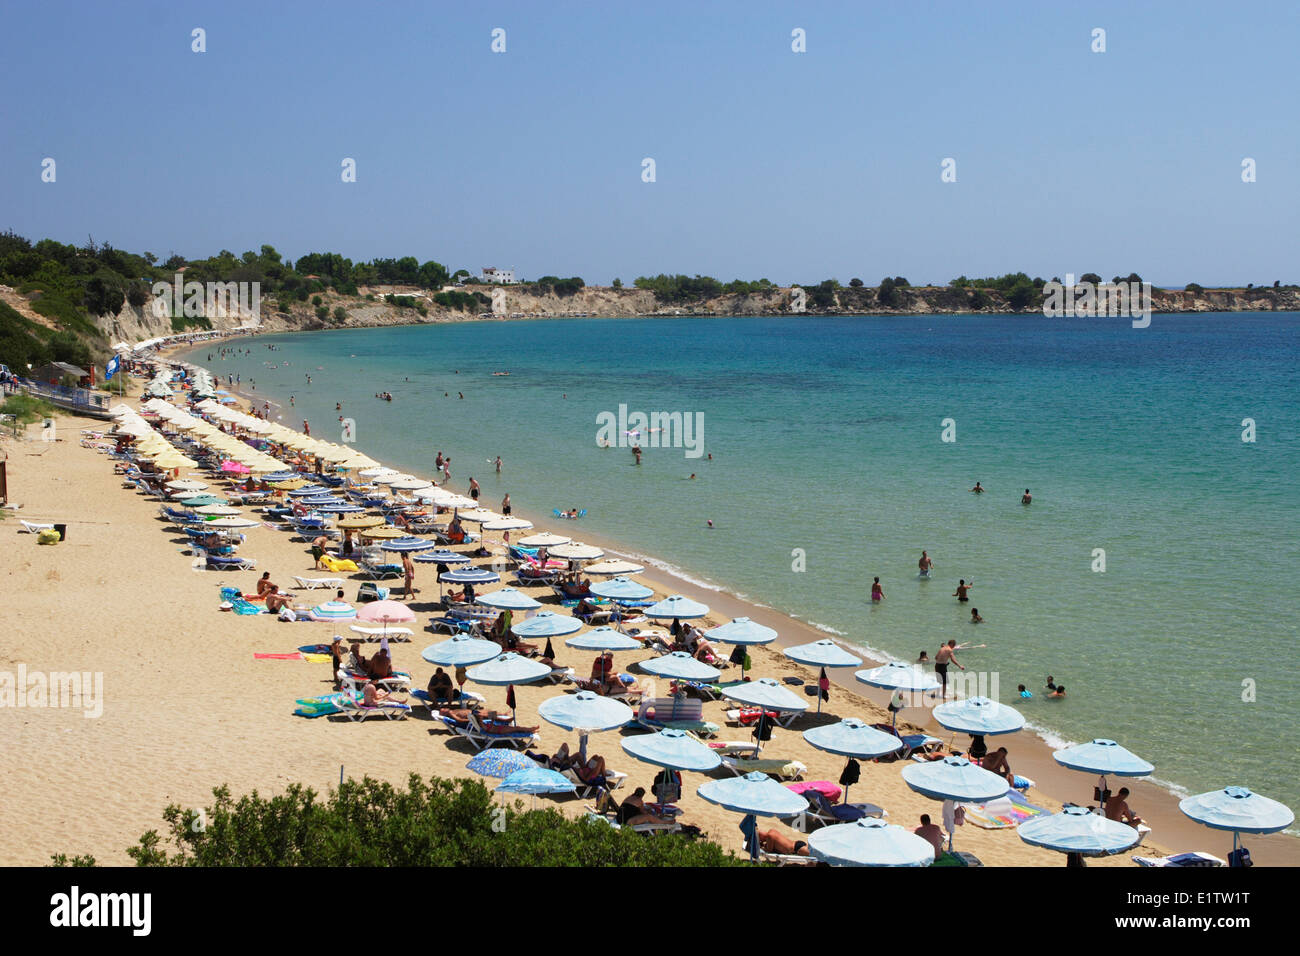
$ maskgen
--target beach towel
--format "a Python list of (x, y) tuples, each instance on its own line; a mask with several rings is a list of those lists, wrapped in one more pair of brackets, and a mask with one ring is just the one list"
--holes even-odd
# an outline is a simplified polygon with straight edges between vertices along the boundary
[(965, 808), (967, 822), (985, 829), (1000, 829), (1014, 827), (1027, 820), (1048, 813), (1046, 809), (1030, 803), (1018, 792), (1010, 788), (1005, 796), (985, 803), (968, 803), (960, 805)]
[(313, 663), (322, 663), (329, 662), (332, 657), (330, 654), (305, 653), (301, 655), (303, 660)]
[(811, 781), (791, 783), (786, 784), (787, 789), (802, 795), (807, 791), (817, 791), (823, 794), (830, 803), (837, 803), (843, 792), (841, 787), (829, 781), (821, 780), (817, 781)]
[(359, 695), (340, 692), (312, 698), (303, 698), (296, 701), (295, 715), (311, 718), (342, 712), (341, 704), (350, 698), (354, 702), (359, 699)]
[(222, 587), (221, 596), (224, 602), (229, 603), (234, 613), (241, 615), (261, 614), (266, 608), (257, 606), (248, 601), (238, 589), (231, 587)]
[(253, 655), (255, 659), (270, 660), (303, 660), (305, 656), (298, 652), (288, 653), (255, 653)]

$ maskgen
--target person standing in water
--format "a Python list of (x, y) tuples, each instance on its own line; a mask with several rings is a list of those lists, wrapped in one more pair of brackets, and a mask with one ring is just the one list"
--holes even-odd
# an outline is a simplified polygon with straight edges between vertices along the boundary
[(873, 582), (871, 594), (871, 599), (873, 603), (878, 602), (884, 599), (883, 587), (881, 586), (879, 577), (875, 577)]
[(971, 490), (972, 492), (977, 493), (983, 493), (985, 490), (978, 480), (975, 485)]
[(1028, 488), (1026, 488), (1021, 500), (1022, 505), (1029, 505), (1032, 501), (1032, 497)]
[(502, 501), (501, 507), (503, 516), (510, 516), (512, 509), (509, 493), (506, 493)]
[(957, 597), (958, 601), (963, 603), (969, 601), (968, 592), (973, 585), (973, 580), (969, 585), (964, 579), (960, 579), (958, 587), (953, 596)]
[(947, 671), (949, 663), (956, 664), (964, 673), (965, 667), (958, 662), (955, 655), (956, 640), (950, 640), (947, 644), (940, 647), (935, 657), (934, 665), (936, 674), (940, 677), (942, 684), (942, 697), (946, 700), (947, 682)]
[(928, 576), (933, 568), (933, 562), (929, 557), (927, 551), (923, 550), (922, 554), (918, 562), (919, 573), (923, 576)]
[(480, 485), (471, 475), (469, 482), (469, 493), (471, 498), (475, 501), (479, 500), (480, 490)]

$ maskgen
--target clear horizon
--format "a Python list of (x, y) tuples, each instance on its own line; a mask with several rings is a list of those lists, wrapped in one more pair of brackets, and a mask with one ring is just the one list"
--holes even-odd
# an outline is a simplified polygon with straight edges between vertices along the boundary
[[(578, 275), (594, 286), (664, 272), (792, 283), (905, 276), (915, 286), (1020, 271), (1036, 276), (1138, 274), (1159, 287), (1300, 283), (1290, 252), (1300, 206), (1300, 130), (1290, 121), (1298, 82), (1288, 62), (1300, 12), (1281, 3), (1098, 5), (1062, 10), (1004, 3), (989, 11), (940, 2), (922, 11), (828, 3), (806, 11), (775, 3), (659, 4), (647, 9), (489, 2), (470, 10), (400, 2), (376, 10), (338, 3), (171, 8), (144, 2), (113, 8), (58, 2), (6, 10), (0, 77), (13, 92), (0, 125), (0, 226), (26, 236), (196, 258), (272, 245), (289, 258), (330, 250), (357, 261), (409, 255), (473, 272), (492, 264), (529, 278)], [(356, 160), (356, 182), (341, 181), (343, 159)], [(940, 182), (946, 158), (956, 160), (956, 182)], [(1105, 29), (1106, 52), (1092, 52), (1094, 27)], [(56, 160), (56, 182), (41, 181), (46, 157)], [(794, 29), (805, 30), (806, 52), (791, 51)], [(655, 159), (655, 182), (641, 181), (645, 157)], [(192, 52), (194, 28), (203, 28), (206, 52)], [(1256, 161), (1256, 182), (1241, 179), (1246, 158)], [(505, 52), (492, 52), (496, 28), (505, 30)]]

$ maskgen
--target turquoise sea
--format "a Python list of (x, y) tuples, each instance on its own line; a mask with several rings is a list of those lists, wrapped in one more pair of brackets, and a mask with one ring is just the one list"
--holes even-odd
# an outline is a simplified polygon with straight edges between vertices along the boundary
[[(802, 618), (850, 641), (908, 661), (951, 638), (988, 645), (958, 656), (969, 668), (997, 672), (1001, 699), (1011, 701), (1020, 682), (1040, 692), (1049, 673), (1069, 688), (1066, 701), (1030, 700), (1023, 711), (1050, 741), (1111, 736), (1155, 762), (1159, 781), (1194, 792), (1236, 782), (1300, 807), (1300, 784), (1288, 769), (1300, 699), (1294, 688), (1300, 606), (1300, 313), (1155, 316), (1146, 330), (1121, 319), (1050, 319), (1002, 316), (591, 319), (453, 324), (268, 336), (230, 343), (253, 353), (221, 359), (212, 347), (187, 356), (281, 404), (284, 423), (338, 441), (340, 413), (355, 418), (357, 447), (387, 463), (428, 475), (439, 450), (451, 456), (454, 488), (478, 478), (490, 508), (509, 490), (517, 511), (537, 518), (556, 508), (587, 508), (582, 528), (701, 581)], [(628, 411), (702, 413), (705, 458), (687, 458), (683, 448), (648, 448), (638, 468), (629, 449), (596, 446), (598, 414)], [(975, 580), (971, 595), (986, 623), (975, 625), (951, 595), (961, 577)], [(924, 547), (936, 563), (934, 581), (917, 580), (916, 561)], [(874, 608), (868, 601), (872, 577), (880, 576), (887, 600)], [(941, 441), (944, 419), (954, 420), (956, 441)], [(1243, 442), (1244, 418), (1255, 421), (1256, 441)], [(1105, 572), (1094, 571), (1095, 548), (1105, 551)], [(487, 461), (503, 457), (502, 476)]]

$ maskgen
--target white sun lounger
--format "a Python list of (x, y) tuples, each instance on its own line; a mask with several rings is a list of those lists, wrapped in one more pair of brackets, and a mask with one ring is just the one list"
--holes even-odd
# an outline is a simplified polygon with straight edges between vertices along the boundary
[(293, 579), (297, 582), (299, 587), (306, 590), (312, 590), (320, 588), (331, 589), (336, 589), (343, 586), (343, 578), (337, 577), (312, 578), (294, 575)]
[(49, 523), (33, 522), (20, 519), (20, 523), (23, 527), (26, 533), (35, 534), (45, 530), (51, 530), (55, 527), (53, 523)]
[(363, 721), (367, 718), (373, 716), (382, 716), (390, 720), (405, 720), (411, 709), (409, 704), (403, 702), (385, 701), (375, 705), (368, 706), (345, 695), (339, 702), (339, 712), (353, 722)]
[(1147, 857), (1135, 856), (1131, 857), (1132, 861), (1139, 866), (1150, 867), (1216, 867), (1227, 866), (1225, 861), (1210, 854), (1199, 851), (1192, 851), (1165, 857)]

